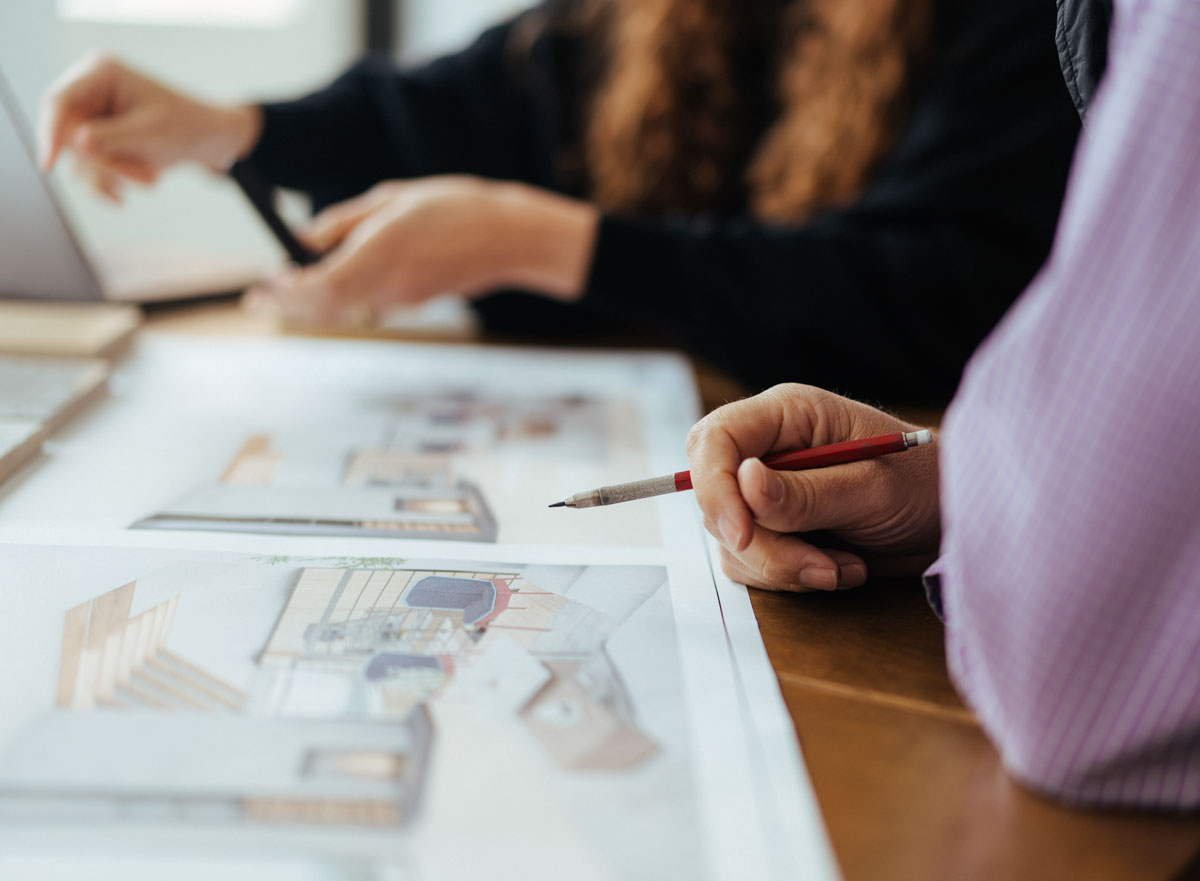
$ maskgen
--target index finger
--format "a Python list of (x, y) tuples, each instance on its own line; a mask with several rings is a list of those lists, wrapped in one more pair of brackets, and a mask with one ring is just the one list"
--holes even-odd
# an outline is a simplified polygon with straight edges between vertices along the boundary
[(370, 212), (370, 208), (362, 203), (362, 196), (326, 208), (311, 219), (305, 227), (298, 231), (297, 235), (306, 245), (320, 252), (328, 251), (340, 243)]
[(310, 220), (308, 224), (297, 234), (305, 243), (321, 252), (328, 251), (339, 244), (360, 224), (386, 201), (388, 191), (379, 185), (363, 193), (327, 207)]
[(43, 99), (39, 122), (39, 139), (41, 147), (40, 164), (44, 171), (51, 171), (63, 148), (83, 122), (102, 111), (106, 100), (104, 79), (109, 75), (112, 62), (102, 57), (90, 57), (69, 68), (51, 87)]
[(736, 478), (736, 469), (743, 458), (735, 438), (721, 425), (705, 418), (692, 429), (688, 436), (687, 449), (693, 488), (702, 513), (705, 528), (732, 550), (742, 551), (748, 543), (752, 527), (752, 516), (740, 492)]
[(742, 551), (749, 544), (753, 530), (753, 517), (741, 494), (736, 476), (741, 460), (769, 450), (778, 436), (782, 421), (780, 401), (772, 396), (760, 395), (719, 408), (697, 423), (688, 436), (687, 449), (694, 491), (703, 515), (706, 528), (733, 550)]
[(724, 406), (705, 417), (693, 429), (688, 438), (688, 450), (694, 489), (708, 529), (735, 551), (742, 551), (747, 547), (753, 535), (753, 515), (742, 496), (737, 479), (738, 468), (744, 459), (761, 456), (774, 450), (803, 448), (849, 437), (845, 408), (825, 406), (838, 398), (817, 388), (795, 384), (783, 384), (751, 398)]
[(65, 102), (59, 97), (47, 101), (41, 114), (39, 126), (39, 164), (44, 173), (53, 170), (63, 148), (84, 120), (81, 114), (70, 111)]

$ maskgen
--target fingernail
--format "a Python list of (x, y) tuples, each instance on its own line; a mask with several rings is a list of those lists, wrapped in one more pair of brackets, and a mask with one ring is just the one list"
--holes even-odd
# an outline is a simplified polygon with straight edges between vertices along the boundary
[(717, 527), (720, 533), (724, 538), (726, 546), (734, 550), (740, 549), (740, 543), (741, 535), (734, 522), (728, 518), (723, 516), (718, 519)]
[(761, 474), (760, 485), (760, 490), (769, 501), (776, 504), (782, 501), (784, 496), (784, 489), (782, 481), (775, 472), (760, 463), (760, 469)]
[(800, 570), (799, 579), (801, 585), (810, 589), (825, 590), (835, 590), (838, 584), (838, 572), (836, 568), (810, 567)]

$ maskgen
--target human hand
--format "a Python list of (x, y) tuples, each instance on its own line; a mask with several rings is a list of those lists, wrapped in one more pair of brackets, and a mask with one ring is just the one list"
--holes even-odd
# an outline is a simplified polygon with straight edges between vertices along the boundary
[(377, 311), (390, 306), (417, 304), (447, 291), (471, 296), (514, 285), (568, 301), (580, 295), (595, 235), (597, 214), (591, 206), (531, 187), (464, 176), (435, 176), (408, 181), (389, 181), (320, 213), (299, 237), (324, 256), (316, 265), (292, 270), (246, 297), (250, 307), (274, 312), (288, 322), (310, 325), (363, 324)]
[(166, 167), (185, 161), (194, 161), (223, 172), (233, 161), (249, 152), (261, 133), (261, 114), (257, 107), (219, 105), (198, 101), (163, 85), (106, 56), (93, 55), (66, 71), (45, 96), (40, 118), (41, 166), (49, 172), (65, 148), (75, 151), (80, 172), (101, 195), (118, 202), (122, 180), (151, 185)]
[[(687, 442), (692, 479), (706, 528), (720, 541), (723, 569), (731, 579), (755, 587), (780, 590), (830, 589), (860, 586), (869, 573), (892, 575), (919, 573), (935, 558), (940, 534), (936, 447), (919, 447), (900, 454), (805, 471), (789, 472), (769, 470), (758, 458), (768, 453), (917, 430), (915, 426), (866, 405), (808, 386), (787, 384), (713, 411), (692, 429)], [(793, 533), (827, 531), (856, 550), (818, 548)]]

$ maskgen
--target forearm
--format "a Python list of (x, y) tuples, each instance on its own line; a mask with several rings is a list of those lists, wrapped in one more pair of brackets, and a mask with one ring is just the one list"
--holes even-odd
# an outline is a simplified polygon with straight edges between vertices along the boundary
[(1114, 45), (1122, 52), (1090, 116), (1090, 133), (1077, 158), (1054, 252), (1045, 270), (970, 365), (943, 432), (943, 592), (951, 673), (1014, 774), (1034, 787), (1073, 802), (1185, 809), (1200, 808), (1200, 530), (1200, 467), (1193, 441), (1200, 428), (1197, 275), (1200, 264), (1200, 210), (1185, 194), (1200, 191), (1200, 100), (1200, 57), (1190, 48), (1200, 36), (1200, 14), (1185, 0), (1146, 4)]
[(860, 221), (846, 214), (796, 227), (767, 226), (751, 219), (638, 221), (607, 217), (602, 222), (586, 287), (586, 299), (591, 305), (673, 332), (697, 353), (756, 388), (792, 379), (837, 390), (862, 399), (945, 406), (973, 347), (988, 332), (1034, 268), (982, 250), (968, 231), (909, 228), (901, 222)]
[[(1165, 559), (1128, 567), (1120, 565), (1121, 554), (1101, 551), (1143, 542), (1152, 547), (1157, 537), (1114, 532), (1079, 538), (1095, 549), (1096, 566), (1066, 568), (1067, 547), (1047, 548), (1033, 533), (1049, 534), (1062, 544), (1072, 541), (1041, 518), (988, 518), (991, 536), (1010, 528), (1012, 539), (1001, 542), (1004, 550), (967, 548), (951, 527), (950, 549), (939, 563), (947, 631), (947, 658), (953, 680), (999, 750), (1005, 767), (1028, 787), (1073, 804), (1185, 809), (1200, 807), (1200, 714), (1195, 687), (1196, 628), (1194, 584), (1200, 553), (1177, 549)], [(961, 500), (951, 509), (961, 515)]]
[(489, 290), (512, 288), (534, 291), (563, 302), (574, 302), (581, 297), (595, 243), (600, 213), (591, 204), (520, 184), (500, 184), (492, 186), (494, 210), (490, 234), (484, 236), (491, 250), (494, 269), (487, 286)]

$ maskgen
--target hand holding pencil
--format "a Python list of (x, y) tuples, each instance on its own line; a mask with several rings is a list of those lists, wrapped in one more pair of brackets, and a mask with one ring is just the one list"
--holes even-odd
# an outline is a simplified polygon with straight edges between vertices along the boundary
[[(855, 440), (804, 449), (773, 453), (762, 458), (761, 463), (770, 469), (784, 471), (798, 471), (869, 459), (933, 443), (932, 431), (925, 429), (909, 432), (899, 432), (861, 440)], [(690, 471), (681, 471), (668, 475), (599, 488), (575, 494), (562, 501), (548, 506), (578, 508), (604, 506), (694, 489)]]
[[(870, 573), (878, 575), (920, 574), (935, 559), (940, 538), (936, 443), (919, 445), (905, 452), (799, 471), (773, 470), (760, 459), (777, 450), (803, 450), (888, 435), (915, 433), (922, 429), (874, 408), (812, 387), (788, 384), (719, 409), (697, 424), (688, 438), (690, 473), (705, 526), (720, 541), (723, 567), (731, 578), (755, 587), (790, 590), (829, 589), (860, 586)], [(854, 549), (819, 547), (797, 534), (819, 531)]]

